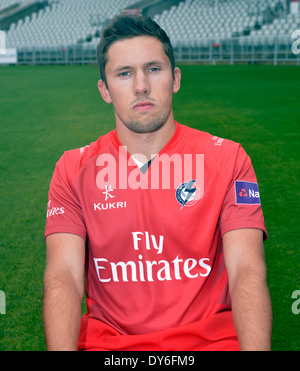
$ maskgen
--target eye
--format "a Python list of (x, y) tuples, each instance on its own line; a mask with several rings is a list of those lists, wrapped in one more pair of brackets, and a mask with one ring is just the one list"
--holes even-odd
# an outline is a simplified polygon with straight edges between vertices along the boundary
[(151, 67), (150, 70), (150, 72), (156, 72), (160, 71), (160, 68), (158, 67)]
[(126, 71), (122, 72), (118, 75), (121, 77), (126, 77), (130, 75), (130, 72)]

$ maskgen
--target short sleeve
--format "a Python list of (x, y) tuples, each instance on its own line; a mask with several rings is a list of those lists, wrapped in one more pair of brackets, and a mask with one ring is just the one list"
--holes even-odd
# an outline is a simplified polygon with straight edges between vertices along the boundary
[(74, 179), (77, 173), (72, 168), (72, 162), (66, 160), (66, 152), (57, 163), (51, 180), (49, 192), (46, 218), (45, 237), (50, 234), (57, 233), (70, 233), (78, 235), (85, 239), (86, 239), (86, 229), (79, 200), (73, 187)]
[(268, 236), (264, 220), (261, 204), (259, 190), (255, 173), (250, 159), (243, 148), (239, 146), (232, 174), (230, 174), (231, 178), (228, 183), (229, 184), (223, 203), (219, 220), (219, 224), (221, 235), (231, 230), (245, 228), (252, 228), (261, 229), (264, 233), (264, 239), (266, 240)]

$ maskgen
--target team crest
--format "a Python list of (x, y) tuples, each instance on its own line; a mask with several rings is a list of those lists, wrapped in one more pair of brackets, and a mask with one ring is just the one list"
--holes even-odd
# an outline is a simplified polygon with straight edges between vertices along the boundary
[(181, 209), (186, 206), (190, 207), (194, 205), (200, 198), (200, 190), (196, 184), (195, 185), (195, 180), (191, 180), (188, 182), (182, 183), (176, 190), (176, 198), (180, 205), (181, 203)]

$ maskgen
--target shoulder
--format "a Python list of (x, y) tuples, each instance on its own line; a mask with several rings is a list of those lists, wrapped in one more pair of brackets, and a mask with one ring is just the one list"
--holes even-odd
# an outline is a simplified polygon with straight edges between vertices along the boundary
[(224, 138), (216, 135), (183, 125), (179, 125), (182, 127), (184, 140), (189, 144), (189, 146), (199, 152), (200, 151), (205, 154), (205, 153), (214, 156), (218, 156), (222, 155), (227, 154), (231, 157), (241, 148), (241, 144), (229, 139)]
[(204, 161), (206, 164), (207, 171), (211, 172), (216, 171), (220, 174), (223, 174), (223, 177), (230, 180), (236, 172), (243, 168), (248, 168), (251, 164), (251, 160), (250, 158), (240, 143), (206, 132), (185, 126), (183, 128), (183, 136), (185, 143), (185, 152), (190, 151), (193, 153), (199, 153), (204, 155)]
[(98, 140), (91, 143), (82, 147), (70, 150), (65, 151), (56, 164), (55, 172), (64, 177), (70, 182), (74, 179), (81, 169), (87, 164), (89, 160), (97, 156), (102, 152), (110, 145), (111, 141), (111, 136), (112, 132), (111, 132), (98, 138)]

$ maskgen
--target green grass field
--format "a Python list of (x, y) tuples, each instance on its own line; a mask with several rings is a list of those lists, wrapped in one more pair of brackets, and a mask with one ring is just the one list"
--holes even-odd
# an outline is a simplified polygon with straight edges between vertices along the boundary
[[(45, 263), (45, 247), (43, 238), (48, 189), (55, 164), (64, 150), (80, 147), (91, 142), (114, 127), (113, 108), (103, 102), (97, 89), (98, 72), (96, 66), (18, 66), (20, 67), (0, 67), (1, 177), (0, 287), (6, 296), (6, 314), (0, 315), (0, 350), (45, 350), (42, 317), (42, 280)], [(274, 320), (273, 331), (273, 350), (300, 350), (300, 316), (292, 313), (292, 292), (300, 289), (299, 216), (299, 199), (300, 90), (300, 68), (295, 66), (210, 66), (182, 65), (182, 86), (180, 92), (174, 96), (175, 119), (179, 122), (241, 143), (251, 157), (259, 182), (264, 214), (270, 238), (265, 244), (268, 281), (272, 299)]]

